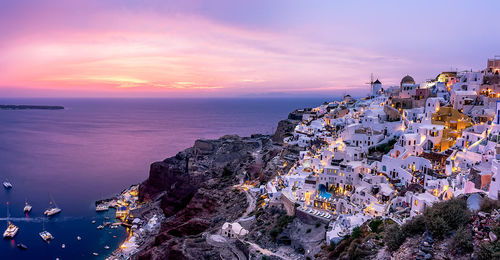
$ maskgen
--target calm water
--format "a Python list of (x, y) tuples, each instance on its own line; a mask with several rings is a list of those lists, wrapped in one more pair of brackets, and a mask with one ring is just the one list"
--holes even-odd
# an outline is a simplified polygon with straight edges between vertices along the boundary
[[(0, 111), (0, 182), (7, 178), (15, 187), (10, 191), (0, 190), (0, 232), (4, 231), (7, 225), (5, 218), (7, 214), (6, 201), (10, 203), (11, 220), (21, 228), (14, 240), (0, 240), (0, 259), (92, 259), (103, 258), (120, 244), (126, 237), (124, 228), (96, 230), (96, 226), (104, 220), (104, 215), (95, 213), (94, 206), (95, 200), (116, 194), (131, 184), (137, 183), (147, 178), (150, 162), (162, 160), (191, 145), (199, 138), (214, 138), (227, 134), (237, 134), (247, 136), (253, 133), (272, 133), (280, 119), (285, 119), (288, 113), (296, 108), (318, 105), (326, 99), (184, 99), (180, 100), (164, 99), (54, 99), (0, 100), (0, 104), (22, 104), (63, 105), (67, 109), (59, 111), (29, 110), (21, 111)], [(49, 192), (63, 212), (43, 223), (41, 217), (49, 202)], [(50, 244), (44, 243), (38, 235), (43, 226), (56, 237)], [(28, 217), (22, 211), (26, 198), (34, 206)], [(28, 251), (22, 251), (15, 247), (18, 242), (29, 246)], [(93, 256), (91, 252), (98, 252), (100, 257)], [(93, 219), (97, 219), (97, 224), (90, 224)], [(82, 236), (81, 242), (76, 239), (77, 235)], [(104, 245), (109, 245), (111, 249), (105, 250)], [(66, 249), (61, 248), (62, 243), (66, 243)], [(105, 214), (113, 215), (114, 211)]]

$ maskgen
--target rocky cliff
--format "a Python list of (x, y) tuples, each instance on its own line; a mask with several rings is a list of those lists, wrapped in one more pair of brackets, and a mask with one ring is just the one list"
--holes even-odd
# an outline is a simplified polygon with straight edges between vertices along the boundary
[(151, 164), (149, 178), (140, 185), (139, 196), (141, 201), (159, 201), (167, 220), (162, 226), (161, 231), (157, 236), (146, 243), (141, 251), (135, 258), (140, 259), (208, 259), (241, 254), (245, 255), (244, 251), (237, 248), (247, 248), (235, 246), (232, 252), (227, 248), (219, 248), (211, 246), (204, 238), (206, 233), (218, 230), (225, 221), (234, 221), (244, 213), (249, 205), (246, 194), (233, 186), (248, 180), (264, 183), (270, 179), (276, 172), (276, 164), (272, 161), (280, 155), (282, 138), (293, 129), (297, 121), (281, 121), (274, 136), (260, 135), (254, 135), (250, 137), (241, 137), (233, 135), (224, 136), (216, 140), (197, 140), (193, 147), (187, 149), (170, 158)]

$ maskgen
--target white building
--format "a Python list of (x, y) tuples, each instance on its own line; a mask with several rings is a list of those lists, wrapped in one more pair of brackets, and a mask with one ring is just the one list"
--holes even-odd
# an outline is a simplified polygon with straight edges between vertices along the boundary
[(236, 222), (232, 223), (227, 222), (225, 223), (224, 223), (221, 230), (221, 234), (226, 237), (231, 238), (241, 238), (248, 234), (248, 231), (242, 227), (239, 223)]

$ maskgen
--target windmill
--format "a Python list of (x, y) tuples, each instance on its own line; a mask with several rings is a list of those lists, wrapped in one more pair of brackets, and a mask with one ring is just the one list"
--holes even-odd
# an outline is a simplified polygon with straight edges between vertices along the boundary
[(370, 84), (370, 92), (369, 96), (371, 97), (373, 93), (373, 86), (374, 82), (373, 77), (373, 73), (371, 73), (370, 80), (370, 82), (368, 83), (364, 83), (366, 84)]

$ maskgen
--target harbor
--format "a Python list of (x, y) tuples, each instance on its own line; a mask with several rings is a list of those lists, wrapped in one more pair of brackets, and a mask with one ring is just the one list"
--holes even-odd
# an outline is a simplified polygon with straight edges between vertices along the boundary
[[(96, 236), (100, 241), (104, 237), (109, 237), (109, 242), (105, 245), (98, 248), (93, 248), (86, 253), (82, 251), (81, 255), (83, 256), (87, 254), (95, 257), (111, 255), (112, 248), (117, 248), (119, 243), (125, 239), (131, 227), (126, 222), (129, 216), (121, 214), (138, 208), (137, 199), (137, 186), (134, 186), (122, 193), (119, 200), (115, 200), (96, 206), (90, 222), (87, 217), (76, 217), (60, 216), (63, 211), (56, 203), (53, 197), (49, 195), (49, 200), (48, 207), (44, 208), (35, 208), (26, 200), (22, 209), (25, 217), (11, 217), (11, 203), (6, 202), (6, 218), (0, 218), (0, 221), (4, 220), (7, 224), (3, 235), (4, 241), (10, 241), (11, 246), (26, 254), (31, 251), (30, 248), (36, 248), (43, 244), (50, 247), (58, 247), (60, 253), (56, 255), (56, 259), (61, 259), (64, 251), (74, 256), (74, 249), (83, 249), (82, 245), (89, 241), (95, 240)], [(83, 221), (91, 224), (102, 223), (97, 229), (102, 234), (90, 235), (88, 231), (78, 232), (73, 233), (73, 238), (67, 238), (71, 233), (66, 228), (69, 224), (72, 228), (76, 226), (81, 226)], [(14, 193), (18, 186), (7, 180), (6, 179), (3, 183), (6, 194)], [(33, 232), (32, 226), (39, 226), (38, 231)], [(61, 228), (66, 232), (60, 233)], [(38, 236), (38, 240), (32, 238)], [(117, 221), (112, 222), (116, 217)]]
[(107, 211), (104, 209), (115, 208), (115, 217), (118, 222), (111, 223), (106, 221), (96, 229), (102, 229), (106, 227), (112, 228), (116, 228), (120, 225), (125, 227), (128, 235), (126, 239), (110, 256), (105, 258), (110, 260), (127, 259), (139, 251), (144, 246), (149, 245), (150, 240), (154, 239), (155, 235), (159, 232), (161, 224), (165, 219), (164, 215), (160, 207), (159, 202), (149, 203), (140, 203), (138, 200), (138, 191), (139, 185), (133, 185), (123, 191), (117, 196), (110, 199), (96, 201), (96, 211)]

